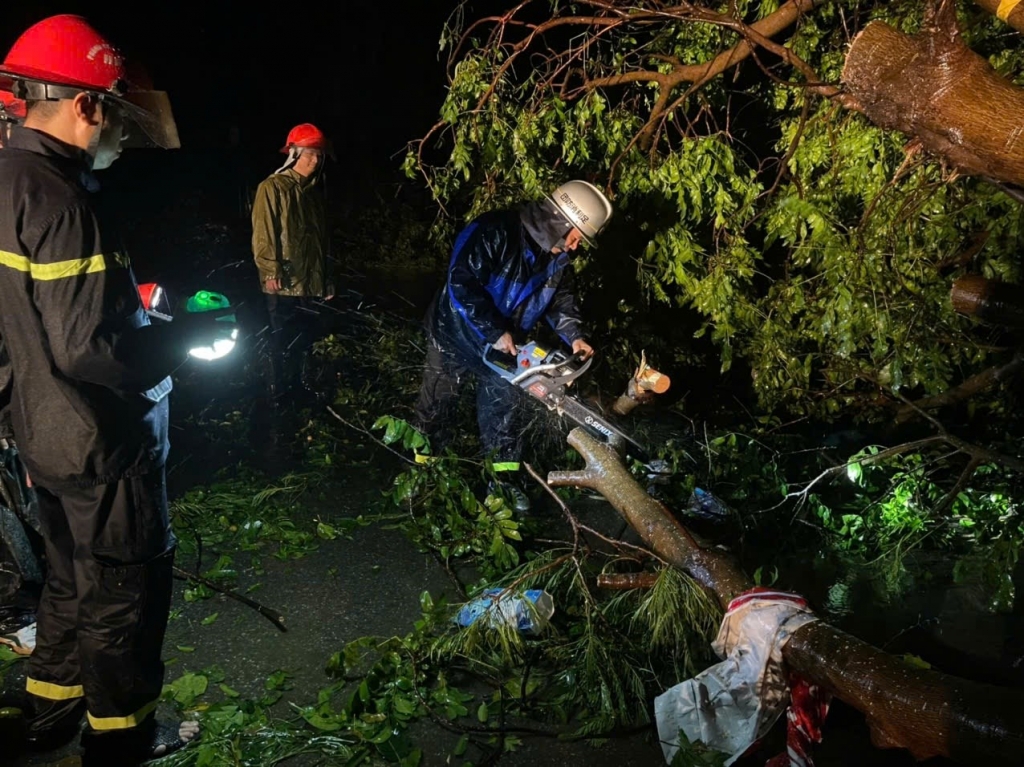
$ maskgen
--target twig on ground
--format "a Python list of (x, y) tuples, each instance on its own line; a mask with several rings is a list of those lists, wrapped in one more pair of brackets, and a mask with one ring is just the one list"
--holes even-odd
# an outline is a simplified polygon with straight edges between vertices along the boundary
[(404, 455), (385, 443), (381, 440), (369, 430), (350, 422), (341, 416), (331, 407), (327, 406), (327, 411), (339, 421), (350, 428), (365, 435), (403, 461), (409, 464), (416, 466), (416, 462)]
[(172, 568), (177, 579), (197, 582), (215, 591), (240, 602), (254, 609), (273, 623), (281, 632), (287, 632), (284, 616), (279, 612), (232, 590), (219, 585), (211, 580), (184, 570), (176, 566)]

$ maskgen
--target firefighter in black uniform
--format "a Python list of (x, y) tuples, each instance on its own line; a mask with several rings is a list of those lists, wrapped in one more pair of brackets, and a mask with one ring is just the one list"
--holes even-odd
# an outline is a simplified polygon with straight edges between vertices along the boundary
[(119, 154), (123, 139), (146, 136), (160, 147), (179, 146), (166, 95), (155, 91), (136, 92), (127, 84), (122, 56), (80, 16), (51, 16), (27, 30), (14, 44), (0, 68), (0, 87), (28, 103), (24, 124), (13, 128), (0, 156), (0, 334), (9, 354), (9, 371), (0, 371), (0, 403), (8, 399), (14, 434), (38, 496), (49, 571), (37, 616), (37, 645), (29, 661), (27, 688), (36, 703), (28, 740), (44, 748), (74, 736), (84, 712), (89, 724), (82, 737), (86, 765), (132, 765), (182, 746), (199, 733), (196, 723), (161, 723), (152, 716), (164, 682), (161, 648), (169, 610), (174, 539), (169, 526), (165, 484), (170, 373), (186, 360), (192, 343), (209, 343), (231, 330), (231, 324), (212, 321), (217, 313), (183, 316), (173, 322), (153, 325), (142, 308), (134, 275), (94, 197), (98, 186), (92, 172), (108, 166)]

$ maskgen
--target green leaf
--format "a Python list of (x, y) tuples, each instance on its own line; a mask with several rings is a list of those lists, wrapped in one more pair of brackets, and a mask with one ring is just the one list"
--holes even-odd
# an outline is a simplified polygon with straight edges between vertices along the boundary
[(277, 670), (266, 679), (265, 684), (265, 689), (270, 690), (279, 690), (286, 689), (286, 685), (288, 677), (288, 673), (282, 670)]
[(326, 713), (310, 708), (302, 710), (302, 716), (305, 721), (315, 728), (322, 731), (331, 732), (339, 730), (344, 726), (344, 722), (336, 714), (330, 713)]
[(317, 536), (326, 540), (334, 540), (338, 535), (337, 531), (333, 526), (321, 521), (317, 525)]
[(486, 702), (482, 702), (478, 708), (477, 713), (477, 718), (481, 723), (485, 723), (488, 719), (488, 707)]
[(422, 751), (419, 749), (412, 749), (406, 756), (402, 757), (400, 761), (401, 767), (418, 767), (422, 759)]
[(208, 685), (208, 678), (204, 675), (190, 672), (183, 675), (173, 682), (164, 687), (163, 694), (182, 707), (187, 708), (193, 705), (196, 699), (206, 692)]
[(201, 620), (201, 625), (207, 626), (213, 624), (217, 620), (219, 613), (215, 612)]

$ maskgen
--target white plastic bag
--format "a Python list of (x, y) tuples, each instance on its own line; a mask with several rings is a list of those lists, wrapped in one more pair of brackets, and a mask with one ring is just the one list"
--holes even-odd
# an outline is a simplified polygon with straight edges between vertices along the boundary
[(655, 699), (655, 714), (666, 763), (671, 763), (679, 747), (679, 731), (683, 732), (689, 741), (699, 741), (716, 750), (730, 754), (729, 766), (770, 729), (787, 704), (788, 689), (782, 668), (781, 648), (796, 629), (817, 620), (799, 595), (756, 589), (735, 599), (730, 604), (712, 648), (724, 660), (694, 677), (673, 687)]

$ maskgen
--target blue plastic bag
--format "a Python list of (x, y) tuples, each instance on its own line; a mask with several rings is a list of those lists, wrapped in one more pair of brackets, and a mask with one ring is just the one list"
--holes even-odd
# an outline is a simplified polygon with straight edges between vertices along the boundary
[[(504, 590), (499, 588), (486, 589), (481, 596), (463, 606), (456, 616), (456, 622), (461, 626), (466, 627), (472, 625), (483, 615), (490, 626), (503, 625), (514, 625), (519, 632), (526, 634), (537, 634), (544, 628), (554, 611), (553, 601), (550, 595), (542, 590), (528, 590), (519, 595), (509, 593), (498, 599)], [(532, 609), (525, 604), (526, 600), (532, 605)]]

